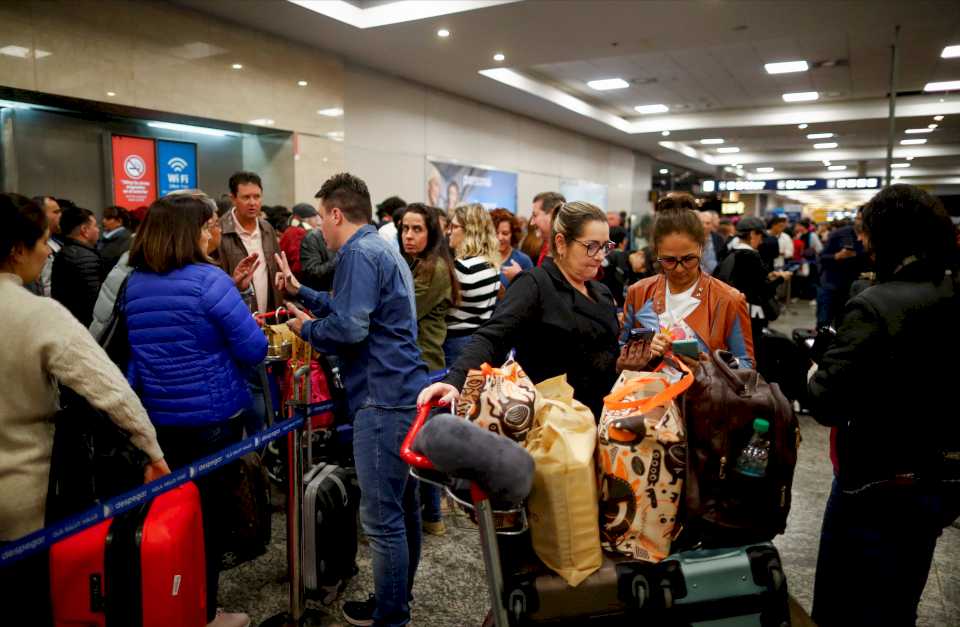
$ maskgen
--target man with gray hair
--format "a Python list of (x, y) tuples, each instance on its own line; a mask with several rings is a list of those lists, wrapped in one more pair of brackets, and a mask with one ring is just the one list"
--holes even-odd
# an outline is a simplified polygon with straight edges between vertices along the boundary
[(726, 251), (726, 246), (721, 235), (717, 232), (719, 224), (719, 217), (715, 212), (711, 211), (698, 210), (697, 212), (706, 233), (706, 238), (701, 259), (701, 269), (706, 273), (712, 275), (719, 263), (725, 255)]

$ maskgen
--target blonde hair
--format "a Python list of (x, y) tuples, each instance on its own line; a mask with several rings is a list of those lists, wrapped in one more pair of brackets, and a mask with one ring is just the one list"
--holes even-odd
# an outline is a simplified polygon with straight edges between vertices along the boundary
[(492, 220), (488, 212), (482, 205), (474, 203), (458, 206), (451, 210), (450, 215), (451, 223), (455, 218), (464, 229), (464, 236), (456, 251), (456, 258), (464, 259), (481, 256), (487, 259), (495, 268), (499, 268), (501, 264), (499, 253), (499, 246)]
[(581, 201), (576, 201), (562, 204), (558, 209), (552, 225), (552, 231), (550, 243), (550, 248), (553, 255), (557, 256), (556, 243), (556, 234), (562, 234), (567, 243), (580, 237), (587, 223), (593, 221), (607, 223), (606, 214), (599, 208), (589, 203)]

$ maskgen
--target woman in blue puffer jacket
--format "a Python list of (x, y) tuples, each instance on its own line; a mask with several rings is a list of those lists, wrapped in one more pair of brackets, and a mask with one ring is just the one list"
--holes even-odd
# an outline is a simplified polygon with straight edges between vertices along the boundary
[[(266, 355), (267, 341), (230, 277), (207, 257), (211, 223), (217, 216), (203, 194), (190, 196), (165, 197), (152, 204), (131, 248), (129, 262), (133, 270), (126, 287), (125, 308), (131, 351), (128, 374), (132, 387), (138, 392), (157, 431), (171, 468), (181, 467), (242, 439), (242, 415), (251, 408), (252, 398), (241, 370), (258, 365)], [(203, 511), (207, 565), (208, 619), (215, 618), (221, 548), (217, 540), (223, 535), (215, 516), (224, 509), (223, 477), (214, 472), (198, 481)]]

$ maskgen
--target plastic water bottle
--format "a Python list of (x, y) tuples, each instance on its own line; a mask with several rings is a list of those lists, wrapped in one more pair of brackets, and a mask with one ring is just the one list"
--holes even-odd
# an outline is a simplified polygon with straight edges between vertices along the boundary
[(766, 419), (756, 418), (753, 423), (754, 433), (749, 443), (742, 451), (737, 460), (735, 468), (739, 474), (749, 477), (762, 477), (766, 474), (770, 445), (768, 434), (770, 424)]

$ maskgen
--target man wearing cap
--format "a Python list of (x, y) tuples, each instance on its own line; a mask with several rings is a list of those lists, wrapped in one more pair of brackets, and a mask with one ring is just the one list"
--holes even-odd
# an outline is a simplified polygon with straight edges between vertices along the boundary
[(320, 226), (320, 218), (316, 208), (306, 203), (299, 203), (293, 207), (293, 216), (288, 227), (283, 233), (280, 239), (280, 248), (285, 254), (291, 268), (297, 278), (302, 281), (301, 245), (308, 232)]

